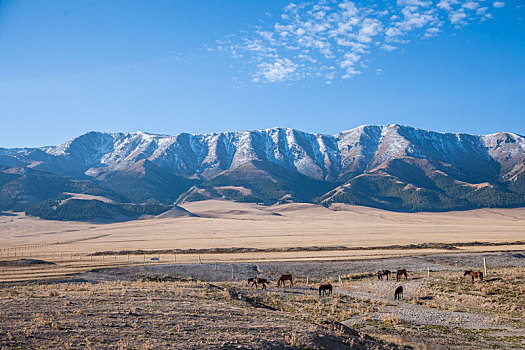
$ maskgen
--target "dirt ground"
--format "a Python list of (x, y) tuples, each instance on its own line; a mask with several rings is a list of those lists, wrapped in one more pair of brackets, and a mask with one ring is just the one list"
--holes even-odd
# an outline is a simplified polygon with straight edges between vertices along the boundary
[[(112, 348), (149, 349), (172, 348), (188, 349), (209, 348), (223, 349), (238, 348), (323, 348), (327, 349), (362, 348), (466, 349), (505, 348), (525, 348), (525, 251), (517, 250), (489, 253), (449, 253), (379, 259), (339, 261), (175, 264), (136, 265), (96, 269), (53, 278), (0, 283), (0, 348)], [(378, 280), (375, 272), (380, 269), (395, 270), (402, 267), (408, 270), (408, 280)], [(483, 270), (483, 256), (487, 262), (488, 273), (484, 280), (472, 282), (463, 276), (463, 270)], [(257, 275), (271, 280), (268, 289), (256, 290), (245, 281)], [(294, 287), (278, 288), (274, 282), (281, 273), (291, 273), (294, 277)], [(319, 297), (317, 287), (322, 283), (331, 283), (334, 287), (333, 297)], [(400, 285), (404, 287), (403, 299), (398, 301), (393, 298), (393, 290)], [(3, 270), (25, 268), (11, 263), (2, 265)], [(54, 265), (39, 264), (38, 269), (58, 268)]]

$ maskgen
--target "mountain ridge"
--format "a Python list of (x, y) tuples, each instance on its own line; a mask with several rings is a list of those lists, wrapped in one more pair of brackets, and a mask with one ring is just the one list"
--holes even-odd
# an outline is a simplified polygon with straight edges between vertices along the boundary
[[(332, 135), (304, 132), (296, 129), (279, 127), (249, 131), (167, 135), (141, 132), (121, 133), (87, 132), (60, 145), (32, 148), (0, 149), (0, 174), (5, 174), (16, 166), (66, 177), (78, 181), (89, 181), (131, 202), (155, 202), (170, 204), (177, 202), (180, 197), (199, 199), (198, 193), (236, 200), (261, 200), (265, 203), (284, 201), (302, 201), (328, 204), (340, 201), (402, 211), (465, 209), (484, 206), (524, 206), (525, 137), (511, 132), (500, 132), (484, 135), (430, 131), (397, 124), (385, 125), (364, 125)], [(6, 194), (4, 175), (0, 175), (0, 198), (7, 196), (16, 201), (16, 193)], [(242, 167), (251, 163), (256, 168)], [(186, 192), (191, 189), (195, 191), (194, 195)], [(243, 180), (252, 175), (251, 181)], [(479, 185), (487, 182), (489, 187)]]

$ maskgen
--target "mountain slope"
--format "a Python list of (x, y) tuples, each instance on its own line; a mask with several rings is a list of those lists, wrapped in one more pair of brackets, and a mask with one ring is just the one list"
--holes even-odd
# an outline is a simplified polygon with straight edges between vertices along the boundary
[[(440, 210), (463, 209), (487, 206), (525, 206), (525, 137), (511, 133), (499, 133), (487, 135), (476, 135), (434, 132), (400, 125), (363, 126), (334, 135), (313, 134), (286, 128), (274, 128), (262, 130), (194, 135), (184, 133), (173, 136), (137, 133), (110, 133), (90, 132), (58, 146), (21, 149), (0, 149), (0, 185), (3, 193), (8, 183), (13, 193), (12, 174), (15, 168), (60, 176), (68, 181), (83, 181), (120, 197), (120, 201), (170, 204), (176, 202), (214, 198), (270, 203), (283, 201), (320, 202), (325, 204), (341, 202), (373, 206), (391, 210)], [(29, 203), (49, 198), (61, 191), (35, 195), (38, 191), (27, 183), (18, 181), (19, 193), (27, 193), (26, 199), (11, 195), (9, 201), (4, 200), (3, 209), (22, 208)]]

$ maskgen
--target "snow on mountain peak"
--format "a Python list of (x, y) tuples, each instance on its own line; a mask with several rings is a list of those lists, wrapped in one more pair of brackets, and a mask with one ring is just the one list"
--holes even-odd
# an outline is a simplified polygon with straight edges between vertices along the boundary
[(47, 162), (55, 169), (70, 161), (76, 168), (70, 171), (96, 173), (123, 168), (143, 159), (181, 175), (190, 176), (197, 174), (216, 174), (221, 171), (231, 169), (251, 161), (269, 162), (316, 179), (337, 178), (343, 171), (363, 171), (397, 158), (408, 156), (439, 161), (462, 167), (468, 166), (474, 157), (493, 169), (497, 163), (503, 172), (513, 168), (525, 159), (525, 137), (511, 133), (496, 133), (482, 136), (434, 132), (397, 124), (380, 126), (364, 125), (333, 135), (303, 132), (292, 128), (276, 127), (259, 130), (200, 134), (181, 133), (173, 136), (143, 132), (117, 133), (90, 132), (57, 146), (34, 149), (6, 150), (1, 153), (28, 163), (36, 151), (43, 152), (48, 158), (35, 160)]

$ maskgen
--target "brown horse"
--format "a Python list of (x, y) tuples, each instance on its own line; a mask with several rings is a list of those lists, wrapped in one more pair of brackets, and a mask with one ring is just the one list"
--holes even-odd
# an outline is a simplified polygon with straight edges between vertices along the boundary
[(395, 293), (395, 300), (401, 300), (401, 299), (403, 296), (403, 288), (404, 287), (400, 286), (396, 288)]
[(377, 272), (378, 280), (383, 280), (383, 277), (386, 276), (386, 279), (389, 280), (389, 275), (390, 277), (391, 271), (389, 270), (380, 270)]
[(293, 283), (292, 276), (291, 274), (282, 274), (279, 278), (277, 282), (277, 286), (280, 287), (282, 283), (283, 288), (284, 286), (285, 288), (285, 281), (290, 281), (291, 287), (293, 287)]
[(405, 275), (405, 279), (407, 279), (407, 273), (406, 269), (398, 269), (396, 273), (396, 280), (399, 281), (401, 276)]
[(319, 295), (320, 297), (324, 295), (328, 296), (332, 295), (332, 292), (333, 288), (331, 284), (322, 284), (324, 285), (320, 285), (319, 290)]
[(262, 289), (266, 289), (266, 285), (269, 284), (269, 281), (263, 278), (258, 278), (248, 278), (248, 284), (250, 284), (256, 288), (257, 289), (259, 284), (263, 285), (262, 286)]
[(482, 280), (483, 282), (483, 272), (479, 271), (474, 271), (468, 270), (464, 272), (464, 276), (469, 276), (472, 278), (472, 282), (474, 282), (475, 278), (479, 278), (481, 282)]
[(269, 282), (267, 279), (261, 278), (256, 278), (256, 288), (257, 290), (257, 285), (260, 284), (262, 285), (262, 289), (266, 290), (266, 285), (270, 283)]
[(257, 285), (256, 278), (249, 278), (248, 277), (247, 281), (248, 285), (252, 284), (251, 285), (256, 287), (257, 290)]

